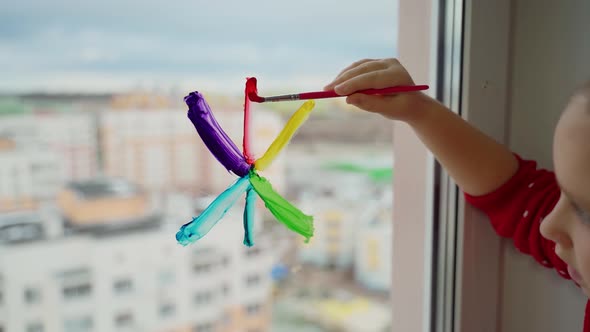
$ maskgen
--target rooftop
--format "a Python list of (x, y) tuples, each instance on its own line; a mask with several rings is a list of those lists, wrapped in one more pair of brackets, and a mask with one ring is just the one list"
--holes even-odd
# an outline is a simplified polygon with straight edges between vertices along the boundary
[(17, 212), (2, 214), (0, 214), (0, 244), (20, 243), (41, 240), (45, 238), (45, 231), (42, 223), (42, 219), (40, 215), (34, 212), (24, 211), (26, 212)]
[(140, 193), (141, 191), (138, 186), (122, 179), (106, 178), (100, 178), (91, 180), (76, 182), (71, 182), (66, 186), (80, 196), (86, 199), (94, 199), (104, 197), (127, 197), (134, 196)]

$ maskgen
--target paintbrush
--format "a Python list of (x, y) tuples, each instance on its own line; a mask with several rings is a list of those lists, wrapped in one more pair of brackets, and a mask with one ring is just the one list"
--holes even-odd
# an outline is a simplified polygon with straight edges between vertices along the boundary
[[(329, 98), (344, 97), (344, 95), (339, 95), (333, 90), (323, 91), (307, 92), (274, 96), (262, 97), (257, 94), (256, 82), (256, 78), (251, 78), (251, 84), (253, 83), (247, 93), (248, 97), (251, 101), (259, 103), (270, 102), (288, 101)], [(354, 92), (355, 93), (361, 93), (371, 95), (383, 95), (426, 90), (430, 87), (427, 85), (415, 85), (413, 86), (396, 86), (379, 89), (367, 89)]]

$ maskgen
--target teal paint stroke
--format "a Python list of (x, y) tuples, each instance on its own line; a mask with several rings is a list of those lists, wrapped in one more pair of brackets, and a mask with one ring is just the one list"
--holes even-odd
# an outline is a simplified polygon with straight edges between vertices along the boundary
[(194, 218), (188, 223), (182, 226), (176, 235), (176, 239), (181, 245), (185, 246), (198, 240), (205, 236), (236, 202), (240, 196), (250, 188), (249, 175), (247, 175), (239, 179), (216, 198), (198, 217)]
[(255, 215), (256, 203), (257, 195), (254, 189), (250, 186), (246, 192), (246, 197), (244, 213), (243, 221), (244, 227), (244, 239), (243, 244), (249, 247), (254, 246), (254, 241), (253, 239), (254, 235), (253, 230), (255, 219)]

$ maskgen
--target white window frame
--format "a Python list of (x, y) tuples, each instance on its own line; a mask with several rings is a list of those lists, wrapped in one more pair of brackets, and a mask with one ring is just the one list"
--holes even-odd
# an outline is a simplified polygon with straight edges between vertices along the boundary
[[(464, 0), (464, 34), (461, 102), (462, 116), (471, 123), (500, 143), (506, 143), (508, 138), (508, 106), (510, 86), (509, 79), (510, 62), (511, 6), (510, 0), (488, 1)], [(471, 206), (466, 204), (460, 195), (458, 211), (457, 256), (457, 272), (455, 318), (455, 331), (497, 331), (501, 327), (499, 319), (501, 299), (501, 263), (502, 241), (492, 228), (488, 218)]]
[[(395, 173), (393, 187), (395, 200), (393, 204), (392, 275), (391, 301), (392, 305), (392, 331), (430, 331), (431, 309), (431, 276), (433, 236), (432, 231), (434, 183), (434, 161), (426, 149), (408, 126), (402, 123), (395, 123), (393, 154), (395, 158)], [(418, 84), (429, 84), (431, 88), (427, 93), (436, 97), (436, 58), (437, 42), (436, 29), (438, 12), (437, 1), (427, 0), (399, 0), (398, 57), (401, 62), (408, 70)]]
[[(462, 195), (448, 176), (438, 165), (407, 126), (395, 123), (394, 148), (396, 174), (394, 181), (393, 266), (392, 289), (393, 331), (497, 331), (501, 289), (501, 240), (494, 232), (485, 216), (465, 203)], [(438, 97), (448, 106), (484, 132), (502, 143), (506, 142), (508, 130), (507, 116), (510, 31), (511, 7), (509, 0), (478, 2), (471, 0), (399, 0), (399, 57), (417, 83), (427, 82), (431, 85), (430, 94)], [(433, 221), (437, 222), (436, 229), (432, 229)], [(418, 179), (416, 173), (423, 176)]]

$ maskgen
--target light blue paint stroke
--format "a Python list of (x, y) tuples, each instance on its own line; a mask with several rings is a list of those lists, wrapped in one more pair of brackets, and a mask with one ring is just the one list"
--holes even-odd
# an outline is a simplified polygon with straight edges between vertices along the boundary
[(255, 219), (255, 212), (257, 195), (254, 189), (250, 186), (247, 190), (246, 195), (246, 201), (245, 205), (243, 222), (244, 226), (244, 239), (243, 244), (251, 248), (254, 244), (253, 237), (254, 237), (253, 230)]
[(185, 246), (198, 240), (205, 236), (236, 202), (240, 196), (250, 188), (249, 176), (244, 176), (238, 180), (218, 196), (198, 217), (194, 218), (188, 223), (182, 226), (176, 235), (176, 239), (180, 245)]

